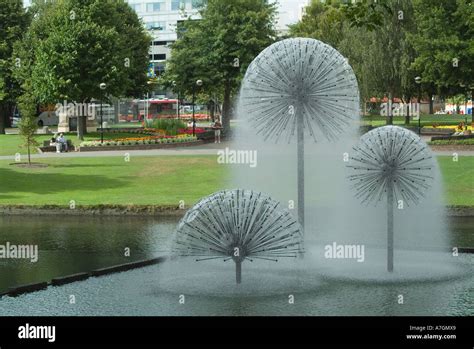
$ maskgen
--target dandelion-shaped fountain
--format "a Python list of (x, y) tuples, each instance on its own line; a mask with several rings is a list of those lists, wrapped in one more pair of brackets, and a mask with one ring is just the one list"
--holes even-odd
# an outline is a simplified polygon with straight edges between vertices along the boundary
[(359, 94), (357, 80), (347, 60), (334, 48), (317, 40), (304, 38), (295, 38), (280, 41), (268, 47), (250, 64), (243, 81), (240, 98), (240, 105), (243, 117), (247, 117), (257, 135), (262, 136), (265, 141), (273, 138), (277, 143), (280, 138), (286, 138), (289, 144), (296, 136), (297, 142), (297, 171), (298, 219), (304, 230), (304, 138), (308, 136), (315, 142), (320, 139), (335, 140), (359, 113)]
[(354, 173), (349, 176), (355, 190), (357, 198), (367, 205), (371, 202), (378, 203), (386, 196), (387, 210), (387, 268), (388, 272), (393, 272), (394, 246), (394, 202), (401, 200), (408, 206), (410, 202), (418, 204), (425, 191), (430, 188), (433, 179), (432, 172), (434, 167), (432, 154), (424, 142), (414, 133), (406, 129), (395, 126), (385, 126), (373, 130), (362, 136), (358, 145), (353, 148), (354, 152), (350, 159), (349, 167)]
[(278, 202), (261, 193), (248, 190), (237, 189), (220, 191), (203, 199), (188, 211), (178, 226), (172, 251), (179, 256), (189, 256), (196, 257), (196, 261), (201, 261), (215, 259), (234, 260), (236, 268), (236, 283), (241, 284), (241, 268), (244, 261), (258, 259), (276, 261), (280, 258), (296, 257), (303, 252), (303, 235), (299, 224), (287, 210), (283, 209)]

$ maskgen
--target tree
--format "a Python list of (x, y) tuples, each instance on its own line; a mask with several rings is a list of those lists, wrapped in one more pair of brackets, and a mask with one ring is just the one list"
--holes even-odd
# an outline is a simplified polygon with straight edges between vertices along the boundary
[(35, 134), (37, 130), (38, 126), (36, 118), (36, 103), (34, 99), (30, 93), (26, 93), (20, 96), (18, 101), (20, 111), (22, 116), (18, 125), (19, 129), (19, 134), (23, 141), (23, 146), (27, 148), (28, 158), (28, 163), (31, 167), (31, 147), (35, 147), (39, 145), (35, 138)]
[(345, 7), (344, 5), (343, 10), (352, 27), (364, 28), (370, 31), (378, 30), (384, 23), (387, 13), (391, 13), (390, 7), (385, 1), (369, 0), (359, 0), (361, 1), (352, 2), (344, 1)]
[[(290, 33), (294, 36), (308, 36), (322, 41), (329, 44), (341, 52), (349, 61), (358, 79), (361, 95), (364, 101), (373, 96), (388, 96), (392, 102), (395, 96), (410, 98), (414, 88), (413, 73), (410, 69), (411, 63), (414, 59), (414, 51), (407, 38), (407, 33), (415, 30), (412, 13), (411, 0), (388, 0), (383, 2), (363, 1), (352, 4), (347, 4), (343, 1), (334, 0), (323, 3), (314, 0), (307, 9), (306, 14), (299, 23), (291, 27)], [(393, 116), (390, 108), (387, 119), (388, 124), (393, 123)]]
[(314, 1), (306, 8), (306, 12), (301, 21), (293, 25), (290, 25), (290, 34), (294, 37), (305, 37), (314, 38), (326, 43), (334, 47), (339, 47), (340, 41), (344, 39), (345, 35), (348, 33), (346, 29), (348, 22), (347, 18), (339, 1), (333, 1), (324, 2)]
[[(57, 0), (45, 2), (37, 2), (34, 8), (35, 16), (22, 44), (16, 48), (16, 52), (21, 59), (22, 64), (15, 74), (22, 83), (28, 82), (32, 89), (32, 93), (40, 103), (56, 103), (63, 100), (71, 102), (85, 103), (104, 98), (105, 94), (116, 96), (140, 96), (148, 89), (146, 75), (149, 59), (149, 37), (133, 9), (124, 0)], [(78, 115), (78, 138), (83, 139), (86, 119), (84, 115)], [(99, 87), (101, 83), (106, 83), (107, 87), (105, 93)]]
[(223, 125), (225, 129), (229, 129), (232, 110), (232, 97), (238, 90), (242, 78), (248, 66), (257, 55), (265, 48), (274, 42), (276, 35), (274, 24), (276, 13), (275, 5), (262, 0), (208, 0), (206, 5), (201, 12), (202, 19), (198, 21), (188, 20), (184, 26), (178, 39), (172, 47), (172, 54), (167, 66), (166, 80), (175, 81), (177, 89), (191, 96), (196, 79), (204, 80), (203, 88), (209, 89), (208, 91), (217, 92), (222, 96), (223, 104)]
[(430, 86), (430, 93), (437, 92), (443, 95), (454, 95), (466, 92), (463, 86), (471, 86), (474, 82), (474, 3), (470, 0), (413, 0), (415, 17), (418, 27), (418, 34), (412, 37), (417, 56), (411, 67), (422, 77), (423, 85)]
[(13, 59), (12, 55), (14, 43), (21, 39), (22, 35), (26, 29), (29, 21), (29, 17), (24, 10), (22, 1), (18, 0), (0, 0), (0, 134), (4, 134), (6, 125), (8, 125), (9, 117), (12, 113), (16, 98), (18, 97), (19, 89), (12, 77), (11, 67)]
[(375, 33), (369, 30), (360, 24), (353, 23), (348, 14), (349, 7), (339, 0), (333, 0), (323, 3), (318, 1), (314, 1), (307, 7), (306, 12), (301, 21), (294, 25), (290, 26), (290, 35), (294, 37), (308, 37), (317, 39), (330, 45), (335, 48), (343, 55), (347, 58), (357, 77), (360, 91), (361, 99), (365, 101), (371, 97), (379, 94), (377, 88), (378, 82), (377, 77), (373, 72), (373, 68), (376, 56), (374, 52), (373, 44), (375, 40)]

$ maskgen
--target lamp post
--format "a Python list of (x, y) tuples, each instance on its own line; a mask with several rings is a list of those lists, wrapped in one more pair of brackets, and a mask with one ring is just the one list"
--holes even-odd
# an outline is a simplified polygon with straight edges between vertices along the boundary
[(474, 128), (474, 85), (470, 85), (469, 88), (471, 91), (471, 123)]
[[(101, 138), (101, 142), (102, 144), (104, 140), (103, 133), (103, 111), (102, 107), (103, 101), (103, 93), (101, 93), (100, 111), (100, 119), (101, 124), (100, 126)], [(99, 86), (101, 91), (105, 91), (106, 87), (107, 87), (106, 83), (101, 83)]]
[[(149, 112), (149, 91), (148, 89), (146, 95), (145, 108), (145, 112), (143, 120), (143, 124), (146, 129), (147, 125), (146, 123), (148, 118)], [(153, 81), (149, 81), (151, 80), (147, 81), (147, 85), (149, 86), (153, 85)], [(154, 94), (153, 92), (152, 97)]]
[(418, 105), (419, 103), (418, 110), (418, 135), (421, 136), (421, 85), (422, 79), (419, 75), (415, 78), (415, 82), (418, 86)]
[[(179, 121), (180, 118), (180, 93), (178, 88), (177, 95), (177, 117)], [(177, 85), (175, 80), (174, 82), (173, 80), (172, 85), (175, 89)]]
[(195, 84), (193, 86), (193, 94), (192, 107), (192, 111), (193, 129), (193, 136), (195, 136), (195, 130), (196, 126), (195, 117), (195, 101), (196, 89), (197, 87), (201, 87), (203, 84), (202, 80), (197, 80)]

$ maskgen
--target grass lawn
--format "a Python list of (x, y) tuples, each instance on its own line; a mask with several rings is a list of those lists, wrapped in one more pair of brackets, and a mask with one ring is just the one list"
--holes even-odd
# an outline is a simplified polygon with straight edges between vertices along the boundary
[[(223, 188), (231, 187), (229, 168), (218, 164), (215, 156), (187, 156), (167, 157), (132, 157), (128, 164), (122, 157), (72, 158), (44, 159), (39, 161), (50, 164), (49, 168), (35, 169), (23, 169), (9, 165), (10, 161), (0, 161), (0, 205), (55, 205), (68, 206), (70, 200), (75, 200), (77, 205), (97, 205), (101, 204), (118, 205), (178, 205), (180, 200), (184, 200), (186, 205), (191, 205), (201, 198)], [(444, 188), (446, 195), (446, 203), (450, 205), (465, 205), (474, 206), (474, 157), (459, 157), (459, 162), (454, 162), (450, 156), (440, 156), (438, 159), (444, 179)]]
[[(21, 146), (23, 142), (19, 135), (12, 135), (0, 135), (0, 156), (13, 156), (17, 153), (23, 154), (27, 154), (27, 149)], [(138, 137), (137, 134), (129, 133), (117, 132), (119, 133), (104, 133), (104, 139), (107, 140), (121, 138), (134, 137)], [(84, 140), (87, 141), (93, 140), (100, 139), (100, 133), (92, 133), (85, 135)], [(53, 135), (37, 135), (36, 140), (42, 145), (43, 141), (51, 139)], [(67, 134), (66, 138), (70, 139), (73, 143), (73, 144), (77, 145), (81, 142), (77, 138), (76, 134)], [(32, 154), (36, 153), (36, 149), (33, 149)]]
[(135, 204), (140, 205), (179, 205), (180, 200), (184, 200), (186, 205), (191, 205), (201, 198), (227, 186), (227, 168), (217, 163), (215, 156), (189, 156), (167, 157), (132, 157), (129, 163), (120, 157), (43, 159), (39, 162), (50, 164), (48, 168), (34, 169), (22, 169), (8, 164), (12, 161), (0, 161), (0, 205), (55, 205), (68, 206), (71, 200), (75, 200), (76, 205), (96, 205), (100, 204), (121, 205)]
[(474, 206), (474, 157), (470, 156), (459, 157), (458, 162), (454, 162), (452, 156), (439, 156), (437, 158), (442, 172), (444, 183), (444, 189), (446, 196), (446, 200), (449, 205), (463, 205)]
[[(457, 125), (460, 123), (465, 121), (466, 115), (462, 115), (458, 114), (454, 115), (443, 114), (439, 115), (431, 115), (425, 114), (421, 116), (421, 126), (432, 126), (437, 123), (439, 126), (448, 125)], [(362, 125), (383, 126), (386, 124), (386, 116), (375, 115), (373, 116), (364, 116), (361, 121)], [(394, 116), (393, 121), (394, 125), (404, 125), (405, 121), (405, 116)], [(410, 120), (410, 125), (414, 126), (418, 126), (418, 120)], [(471, 121), (471, 115), (467, 115), (467, 120), (469, 124)]]

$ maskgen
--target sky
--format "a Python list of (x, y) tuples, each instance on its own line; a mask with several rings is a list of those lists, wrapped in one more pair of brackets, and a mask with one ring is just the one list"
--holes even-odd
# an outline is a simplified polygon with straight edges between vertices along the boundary
[(301, 11), (301, 6), (308, 3), (308, 0), (278, 0), (279, 4), (278, 9), (279, 7), (279, 14), (278, 29), (284, 29), (289, 24), (293, 24), (297, 22), (299, 18)]

